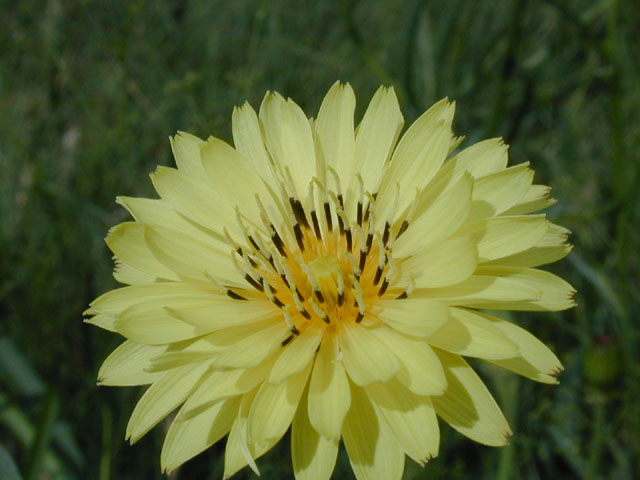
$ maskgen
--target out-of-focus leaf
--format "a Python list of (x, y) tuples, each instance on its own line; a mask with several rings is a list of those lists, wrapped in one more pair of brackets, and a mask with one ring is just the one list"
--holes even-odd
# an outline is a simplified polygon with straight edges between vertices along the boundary
[(12, 458), (6, 450), (0, 445), (0, 479), (5, 480), (23, 480)]
[(0, 380), (9, 390), (21, 395), (30, 396), (37, 396), (43, 394), (45, 390), (45, 384), (22, 353), (17, 349), (11, 340), (5, 337), (0, 337)]

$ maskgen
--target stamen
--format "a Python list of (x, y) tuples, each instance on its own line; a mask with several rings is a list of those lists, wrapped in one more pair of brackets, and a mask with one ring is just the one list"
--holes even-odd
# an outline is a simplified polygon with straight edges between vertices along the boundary
[(289, 335), (286, 339), (281, 342), (281, 346), (284, 347), (290, 343), (294, 338), (295, 336), (292, 334), (293, 335)]
[(305, 250), (304, 241), (304, 238), (299, 223), (296, 223), (293, 227), (294, 234), (298, 245), (301, 252), (302, 254)]
[(360, 277), (362, 272), (361, 271), (358, 267), (358, 263), (354, 256), (351, 252), (345, 252), (345, 255), (350, 262), (351, 262), (353, 269), (353, 274), (358, 278)]
[(354, 293), (355, 299), (355, 303), (358, 307), (359, 312), (355, 320), (357, 324), (360, 323), (364, 317), (365, 311), (365, 305), (363, 293), (362, 288), (359, 282), (355, 276), (351, 274), (352, 286), (352, 290)]
[[(330, 172), (333, 177), (336, 188), (336, 190), (340, 195), (342, 192), (341, 185), (339, 176), (336, 170), (331, 166), (327, 166), (328, 171)], [(339, 203), (342, 204), (342, 202)]]
[(338, 291), (337, 302), (338, 306), (342, 306), (344, 302), (344, 280), (342, 274), (338, 274)]
[(284, 307), (284, 304), (276, 297), (275, 296), (270, 285), (264, 277), (262, 281), (264, 289), (264, 293), (267, 295), (268, 299), (278, 307), (280, 308)]
[(273, 225), (274, 224), (271, 224), (272, 234), (271, 238), (272, 242), (273, 243), (280, 254), (285, 257), (287, 256), (284, 248), (284, 244), (282, 240), (282, 239)]
[(309, 224), (302, 204), (299, 200), (289, 196), (289, 202), (295, 217), (299, 223), (301, 223), (305, 228), (309, 228)]
[(323, 311), (312, 298), (309, 298), (308, 301), (314, 311), (318, 317), (320, 317), (325, 323), (330, 324), (330, 320), (326, 312)]
[[(306, 274), (308, 279), (312, 286), (312, 289), (315, 295), (322, 304), (325, 301), (319, 286), (316, 279), (308, 265), (301, 259), (303, 258), (298, 258), (298, 262)], [(311, 299), (308, 300), (311, 301)]]

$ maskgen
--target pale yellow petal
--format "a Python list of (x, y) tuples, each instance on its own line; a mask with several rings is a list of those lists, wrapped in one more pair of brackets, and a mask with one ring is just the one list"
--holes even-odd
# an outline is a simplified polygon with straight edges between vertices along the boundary
[(474, 178), (478, 178), (487, 175), (503, 170), (506, 166), (508, 161), (508, 147), (501, 138), (494, 138), (478, 142), (468, 147), (446, 162), (441, 170), (441, 174), (455, 178), (463, 174), (465, 171), (470, 173)]
[(127, 264), (136, 269), (153, 276), (169, 280), (177, 280), (178, 278), (175, 273), (164, 265), (155, 257), (144, 239), (144, 225), (134, 222), (124, 222), (110, 229), (105, 241), (112, 252), (117, 257)]
[(572, 250), (574, 246), (567, 244), (543, 247), (533, 247), (522, 252), (492, 261), (484, 263), (483, 265), (509, 266), (512, 267), (535, 267), (544, 265), (558, 261), (567, 256)]
[(171, 425), (166, 435), (161, 454), (161, 467), (164, 472), (171, 472), (185, 462), (214, 444), (229, 432), (236, 416), (240, 402), (240, 397), (234, 397), (213, 405), (196, 416), (183, 421), (175, 420)]
[(431, 458), (437, 456), (439, 447), (439, 429), (436, 414), (429, 397), (417, 395), (407, 389), (395, 379), (385, 384), (373, 384), (365, 387), (367, 393), (372, 401), (387, 423), (406, 454), (422, 466)]
[(144, 234), (147, 244), (155, 257), (170, 270), (183, 277), (187, 277), (202, 281), (206, 281), (212, 277), (219, 279), (221, 283), (250, 287), (242, 278), (238, 270), (233, 264), (231, 257), (233, 248), (227, 245), (225, 250), (216, 248), (213, 244), (206, 244), (192, 237), (173, 231), (145, 226)]
[(506, 211), (520, 201), (525, 195), (532, 183), (534, 174), (528, 167), (528, 162), (491, 174), (475, 179), (473, 189), (471, 211), (469, 215), (469, 219), (478, 219), (498, 215)]
[(412, 279), (416, 288), (434, 288), (446, 286), (461, 282), (471, 275), (475, 271), (477, 264), (477, 249), (468, 236), (461, 236), (435, 244), (401, 262), (402, 282), (408, 282)]
[(396, 357), (376, 332), (382, 327), (370, 327), (359, 324), (353, 324), (346, 322), (341, 325), (340, 345), (346, 370), (351, 380), (358, 385), (366, 385), (371, 383), (387, 381), (397, 374), (400, 365)]
[(434, 289), (423, 289), (417, 290), (413, 293), (414, 297), (423, 296), (427, 298), (436, 299), (454, 306), (465, 306), (489, 309), (515, 309), (520, 305), (526, 306), (541, 298), (542, 294), (540, 288), (509, 278), (474, 274), (462, 282), (451, 286)]
[(468, 235), (473, 243), (477, 246), (479, 263), (511, 255), (531, 248), (544, 236), (548, 229), (549, 224), (543, 215), (517, 216), (511, 217), (503, 216), (474, 221), (463, 226), (456, 235)]
[(379, 301), (374, 310), (377, 317), (387, 325), (392, 328), (400, 332), (417, 337), (425, 337), (435, 332), (448, 321), (449, 315), (448, 307), (445, 303), (426, 298), (416, 297), (411, 297), (406, 299), (384, 299)]
[(113, 274), (115, 280), (120, 283), (128, 285), (143, 285), (156, 282), (159, 278), (154, 275), (143, 272), (123, 262), (114, 256), (115, 264)]
[(182, 367), (165, 373), (162, 377), (146, 390), (133, 411), (129, 420), (126, 431), (126, 437), (132, 444), (136, 442), (160, 421), (181, 404), (196, 387), (209, 368), (209, 364), (204, 363), (199, 365)]
[[(393, 209), (402, 212), (415, 198), (415, 190), (424, 188), (434, 176), (444, 161), (447, 155), (452, 134), (451, 125), (456, 105), (444, 99), (435, 104), (415, 121), (403, 135), (399, 141), (379, 190), (376, 204), (377, 216), (383, 220), (390, 217), (394, 214)], [(400, 186), (398, 203), (394, 206), (394, 199), (396, 184)]]
[(385, 327), (377, 330), (380, 339), (394, 354), (400, 366), (397, 376), (398, 380), (411, 391), (419, 395), (439, 395), (446, 389), (446, 379), (438, 358), (425, 340), (407, 336)]
[(170, 141), (176, 164), (179, 170), (195, 178), (202, 178), (203, 171), (200, 159), (200, 147), (203, 142), (200, 138), (185, 132), (178, 132), (174, 137), (170, 137)]
[[(316, 148), (325, 165), (334, 169), (338, 174), (339, 178), (346, 182), (353, 166), (355, 146), (354, 123), (354, 113), (356, 101), (354, 92), (350, 85), (336, 82), (329, 90), (325, 97), (319, 110), (317, 120), (315, 124), (316, 142)], [(320, 180), (324, 180), (324, 172), (318, 172)]]
[(400, 480), (403, 474), (404, 466), (404, 454), (401, 447), (387, 424), (376, 410), (363, 389), (351, 383), (351, 405), (344, 422), (342, 433), (344, 442), (354, 474), (358, 480)]
[(433, 200), (423, 213), (409, 220), (409, 225), (405, 232), (397, 239), (394, 248), (394, 255), (401, 258), (416, 253), (449, 237), (465, 223), (471, 205), (472, 178), (467, 174), (463, 174), (456, 182)]
[(236, 149), (250, 164), (252, 169), (263, 179), (271, 179), (271, 160), (264, 144), (261, 130), (257, 115), (255, 111), (249, 103), (245, 102), (241, 107), (235, 107), (232, 116), (232, 128), (234, 144)]
[(163, 373), (150, 373), (145, 371), (146, 367), (149, 366), (151, 359), (161, 353), (165, 347), (161, 346), (153, 346), (138, 344), (127, 339), (109, 355), (102, 364), (98, 373), (98, 381), (100, 385), (117, 386), (129, 386), (150, 384), (158, 380), (162, 377)]
[(293, 181), (297, 196), (302, 200), (307, 195), (309, 182), (316, 174), (316, 167), (315, 150), (311, 128), (308, 119), (302, 110), (291, 99), (285, 100), (280, 94), (268, 92), (265, 97), (260, 108), (259, 116), (263, 129), (266, 144), (273, 160), (286, 178), (290, 175)]
[(344, 366), (340, 358), (337, 344), (334, 336), (326, 334), (323, 340), (315, 360), (310, 382), (308, 403), (309, 407), (308, 412), (311, 424), (325, 437), (335, 440), (339, 439), (343, 421), (351, 402), (349, 385)]
[(457, 308), (451, 308), (451, 319), (439, 330), (427, 338), (429, 344), (444, 350), (461, 355), (486, 359), (502, 359), (516, 357), (519, 353), (518, 346), (488, 320), (468, 310)]
[(507, 444), (507, 437), (511, 435), (511, 431), (507, 422), (495, 401), (482, 381), (462, 357), (442, 351), (436, 351), (443, 364), (448, 383), (447, 389), (443, 395), (431, 398), (437, 413), (457, 431), (477, 442), (491, 446), (501, 446)]
[(302, 370), (312, 361), (314, 357), (323, 335), (324, 328), (309, 328), (300, 335), (297, 335), (283, 348), (270, 373), (269, 380), (272, 383), (279, 383)]
[(298, 406), (299, 401), (308, 379), (312, 365), (310, 361), (306, 368), (278, 384), (266, 382), (261, 385), (252, 403), (247, 422), (247, 439), (249, 444), (266, 442), (280, 439), (288, 429)]
[(246, 330), (246, 334), (232, 345), (215, 357), (214, 365), (218, 368), (250, 368), (255, 366), (268, 357), (277, 350), (281, 348), (282, 341), (286, 339), (290, 333), (284, 321), (277, 321), (277, 322), (265, 328), (251, 328)]
[(318, 433), (311, 424), (307, 413), (308, 409), (306, 399), (307, 395), (303, 394), (292, 424), (291, 439), (291, 454), (293, 467), (296, 480), (317, 480), (330, 479), (337, 458), (339, 441), (335, 439), (327, 439)]
[(556, 224), (550, 223), (549, 228), (545, 235), (534, 245), (537, 247), (551, 247), (563, 245), (567, 240), (570, 233), (570, 230)]
[(380, 87), (373, 96), (357, 130), (355, 142), (355, 158), (354, 167), (349, 178), (342, 180), (346, 185), (351, 180), (353, 186), (357, 185), (355, 178), (358, 173), (362, 177), (365, 191), (375, 192), (385, 163), (391, 156), (404, 122), (395, 92), (393, 87)]
[(92, 317), (84, 319), (84, 323), (90, 324), (109, 331), (116, 332), (116, 317), (106, 314), (97, 314)]
[(508, 210), (504, 212), (507, 215), (522, 215), (531, 213), (545, 209), (556, 203), (556, 200), (549, 197), (551, 189), (550, 187), (542, 185), (531, 185), (522, 199), (515, 205)]
[[(187, 218), (219, 235), (223, 235), (223, 227), (227, 227), (232, 233), (239, 233), (240, 229), (237, 223), (235, 214), (230, 202), (212, 190), (202, 177), (196, 178), (191, 177), (175, 169), (160, 166), (150, 176), (155, 189), (162, 199)], [(242, 238), (240, 233), (238, 237)]]
[(561, 278), (549, 272), (530, 268), (505, 267), (497, 266), (478, 267), (478, 274), (490, 276), (494, 275), (504, 279), (512, 280), (517, 282), (539, 290), (541, 293), (540, 297), (527, 303), (518, 304), (512, 310), (541, 311), (554, 311), (565, 310), (574, 307), (576, 304), (573, 297), (576, 291), (572, 286)]

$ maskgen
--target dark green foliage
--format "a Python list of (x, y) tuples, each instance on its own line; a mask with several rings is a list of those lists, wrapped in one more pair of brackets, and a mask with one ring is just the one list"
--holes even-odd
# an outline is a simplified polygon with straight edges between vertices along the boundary
[[(124, 428), (140, 390), (95, 387), (96, 373), (101, 362), (120, 341), (115, 335), (81, 324), (82, 312), (93, 298), (112, 287), (110, 254), (102, 241), (109, 227), (127, 218), (114, 202), (115, 195), (152, 196), (147, 174), (158, 164), (172, 164), (168, 136), (178, 130), (230, 139), (231, 107), (247, 100), (257, 107), (267, 88), (294, 98), (310, 115), (316, 113), (323, 95), (336, 79), (351, 82), (359, 98), (359, 115), (378, 84), (394, 84), (408, 122), (445, 94), (459, 103), (455, 128), (470, 143), (489, 136), (504, 136), (511, 146), (511, 164), (530, 160), (538, 182), (552, 186), (559, 201), (548, 216), (573, 230), (574, 253), (552, 269), (578, 288), (578, 308), (564, 313), (514, 314), (511, 318), (551, 345), (566, 366), (559, 386), (540, 385), (476, 363), (509, 419), (515, 434), (509, 447), (496, 449), (475, 445), (442, 424), (442, 453), (423, 470), (408, 461), (405, 479), (542, 479), (553, 478), (628, 479), (640, 477), (640, 371), (639, 352), (640, 245), (639, 182), (640, 160), (640, 2), (627, 0), (356, 1), (337, 2), (269, 1), (24, 1), (2, 3), (0, 74), (0, 436), (0, 477), (16, 478), (14, 462), (24, 478), (36, 478), (42, 468), (54, 478), (141, 479), (160, 478), (159, 458), (164, 424), (131, 448), (124, 441)], [(174, 478), (221, 478), (223, 442), (184, 466)], [(266, 479), (292, 477), (287, 440), (258, 462)], [(334, 478), (352, 478), (346, 456), (341, 453)], [(236, 478), (254, 477), (244, 470)]]

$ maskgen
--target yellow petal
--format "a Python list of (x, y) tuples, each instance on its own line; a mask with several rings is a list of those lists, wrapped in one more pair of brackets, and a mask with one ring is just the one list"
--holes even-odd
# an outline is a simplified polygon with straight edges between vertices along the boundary
[(116, 332), (116, 317), (106, 314), (97, 314), (92, 317), (84, 319), (84, 323), (94, 325), (109, 331)]
[(504, 216), (478, 220), (467, 224), (458, 231), (457, 235), (468, 235), (477, 247), (478, 251), (478, 259), (480, 263), (498, 258), (505, 257), (525, 250), (535, 245), (547, 232), (549, 225), (543, 214), (534, 216), (518, 216), (510, 217)]
[(136, 269), (153, 276), (169, 280), (177, 280), (178, 278), (174, 272), (159, 262), (150, 249), (144, 238), (144, 225), (134, 222), (124, 222), (110, 229), (109, 233), (105, 240), (108, 246), (117, 257), (127, 264)]
[(540, 297), (525, 304), (519, 304), (514, 306), (513, 310), (539, 311), (554, 311), (565, 310), (574, 307), (576, 304), (573, 298), (576, 291), (571, 285), (559, 277), (549, 272), (535, 269), (526, 268), (491, 266), (479, 267), (477, 273), (483, 275), (494, 275), (506, 279), (512, 280), (517, 282), (539, 290), (541, 293)]
[(531, 213), (548, 208), (550, 206), (556, 203), (556, 199), (549, 198), (551, 188), (543, 185), (531, 185), (530, 187), (524, 196), (519, 202), (504, 213), (507, 215), (522, 215)]
[(402, 261), (401, 267), (403, 283), (411, 278), (415, 281), (415, 288), (434, 288), (446, 286), (461, 282), (473, 273), (477, 265), (477, 249), (468, 236), (461, 236), (438, 243)]
[(404, 468), (404, 453), (390, 428), (374, 408), (365, 391), (361, 388), (351, 383), (351, 407), (345, 419), (342, 431), (344, 443), (355, 475), (358, 480), (401, 480)]
[(180, 171), (195, 178), (202, 178), (203, 171), (200, 159), (200, 146), (204, 143), (200, 138), (185, 132), (178, 132), (174, 137), (170, 137), (170, 142), (177, 166)]
[(455, 178), (467, 171), (475, 178), (477, 178), (503, 170), (506, 166), (508, 161), (508, 147), (501, 138), (494, 138), (478, 142), (468, 147), (446, 162), (441, 170), (441, 174)]
[(518, 346), (488, 320), (470, 311), (457, 308), (451, 308), (451, 319), (439, 330), (427, 338), (429, 344), (444, 350), (461, 355), (486, 359), (502, 359), (516, 357), (519, 353)]
[(316, 357), (309, 386), (308, 411), (310, 421), (314, 428), (325, 437), (335, 440), (339, 439), (343, 421), (350, 405), (350, 390), (343, 363), (338, 357), (338, 347), (333, 335), (326, 334), (324, 338)]
[(227, 250), (218, 249), (212, 244), (206, 244), (184, 234), (164, 229), (148, 227), (144, 226), (144, 234), (147, 244), (155, 257), (170, 270), (181, 276), (203, 281), (207, 281), (212, 277), (219, 279), (221, 283), (233, 285), (249, 286), (240, 276), (238, 269), (234, 266), (231, 259), (233, 247), (227, 246)]
[(269, 377), (270, 383), (279, 383), (302, 370), (312, 361), (323, 335), (324, 329), (309, 328), (300, 335), (295, 336), (282, 350), (271, 371)]
[(265, 141), (272, 158), (286, 178), (289, 174), (293, 180), (298, 197), (302, 199), (307, 194), (309, 182), (316, 174), (316, 168), (315, 149), (310, 125), (303, 111), (291, 99), (287, 100), (277, 93), (267, 93), (261, 105), (259, 115), (260, 121), (263, 127)]
[(355, 144), (355, 162), (349, 178), (342, 179), (345, 184), (349, 184), (349, 179), (355, 187), (355, 176), (360, 174), (364, 183), (364, 191), (375, 192), (378, 185), (383, 166), (390, 157), (404, 122), (393, 87), (380, 87), (373, 96), (357, 130)]
[(129, 285), (142, 285), (156, 282), (159, 279), (154, 275), (149, 274), (136, 269), (125, 263), (116, 257), (114, 257), (115, 263), (113, 274), (114, 278), (117, 282)]
[(471, 219), (478, 219), (498, 215), (506, 211), (520, 201), (525, 195), (532, 183), (534, 172), (528, 168), (528, 162), (494, 173), (478, 178), (474, 181), (471, 210), (469, 217)]
[(293, 467), (296, 480), (317, 480), (330, 479), (338, 455), (338, 439), (326, 439), (314, 429), (309, 420), (306, 395), (303, 395), (292, 424), (291, 439), (291, 454)]
[(370, 328), (360, 324), (352, 324), (345, 322), (341, 326), (340, 344), (346, 370), (351, 380), (359, 385), (364, 385), (377, 382), (385, 382), (395, 376), (400, 367), (397, 358), (374, 331), (381, 327)]
[(174, 420), (166, 435), (161, 454), (161, 467), (163, 471), (169, 473), (191, 458), (208, 448), (229, 432), (238, 410), (240, 402), (240, 397), (235, 397), (215, 404), (196, 416), (184, 421)]
[(447, 305), (442, 302), (426, 298), (414, 297), (416, 298), (398, 299), (384, 299), (379, 301), (376, 307), (376, 316), (388, 326), (402, 333), (418, 337), (425, 337), (433, 333), (446, 323), (449, 317), (449, 313)]
[(464, 174), (451, 186), (433, 200), (426, 210), (415, 218), (409, 220), (409, 225), (406, 231), (396, 241), (394, 248), (394, 254), (401, 258), (412, 254), (449, 237), (463, 225), (467, 217), (471, 202), (472, 179), (468, 174)]
[[(389, 168), (381, 184), (376, 202), (378, 217), (383, 220), (392, 216), (394, 207), (401, 213), (414, 200), (416, 189), (421, 189), (425, 187), (437, 172), (447, 156), (451, 137), (451, 124), (455, 110), (455, 104), (443, 99), (435, 104), (415, 121), (403, 135), (394, 151)], [(399, 203), (394, 206), (395, 184), (401, 185)]]
[(501, 446), (507, 444), (507, 437), (512, 433), (500, 409), (482, 381), (462, 357), (439, 350), (437, 353), (443, 364), (448, 383), (447, 389), (443, 395), (431, 398), (437, 413), (457, 431), (477, 442), (491, 446)]
[(438, 358), (425, 340), (407, 336), (385, 327), (378, 330), (380, 339), (394, 354), (398, 360), (400, 368), (397, 374), (397, 379), (410, 390), (419, 395), (439, 395), (446, 389), (446, 379)]
[(522, 252), (482, 264), (487, 266), (491, 265), (517, 267), (535, 267), (555, 262), (567, 256), (573, 249), (573, 245), (563, 244), (562, 245), (542, 247), (533, 247)]
[(365, 387), (367, 393), (393, 432), (405, 453), (415, 461), (421, 465), (431, 458), (437, 456), (439, 445), (439, 429), (436, 414), (429, 397), (417, 395), (408, 390), (398, 381), (394, 379), (386, 384), (373, 384)]
[(237, 151), (250, 163), (251, 167), (261, 179), (272, 179), (270, 164), (271, 160), (264, 144), (259, 122), (256, 112), (247, 101), (240, 107), (235, 107), (232, 116), (232, 128), (234, 144)]
[[(318, 113), (318, 117), (315, 125), (316, 139), (316, 147), (325, 165), (334, 169), (338, 174), (339, 178), (347, 180), (353, 166), (355, 146), (354, 125), (355, 95), (350, 85), (336, 82), (329, 90), (324, 99)], [(319, 170), (320, 179), (324, 180), (321, 176), (325, 173)]]
[(568, 237), (571, 232), (567, 229), (556, 224), (550, 223), (549, 228), (545, 235), (534, 245), (537, 247), (550, 247), (563, 245), (567, 241)]
[(276, 384), (266, 382), (261, 385), (251, 406), (247, 422), (247, 439), (250, 444), (255, 443), (259, 444), (263, 442), (280, 439), (288, 429), (297, 408), (302, 393), (305, 388), (311, 368), (311, 361), (302, 371), (290, 377), (286, 381)]
[(182, 367), (166, 373), (147, 390), (137, 404), (128, 422), (126, 433), (126, 437), (132, 444), (136, 442), (160, 421), (181, 404), (196, 387), (210, 365), (205, 363), (195, 366)]
[(521, 305), (528, 305), (540, 298), (542, 294), (540, 289), (514, 279), (474, 274), (462, 282), (451, 286), (434, 289), (425, 289), (417, 290), (413, 293), (414, 297), (421, 296), (442, 301), (452, 306), (466, 306), (490, 309), (514, 309)]
[(161, 346), (151, 346), (138, 344), (127, 339), (107, 357), (100, 368), (98, 375), (99, 384), (113, 386), (129, 386), (149, 384), (154, 382), (162, 377), (163, 373), (149, 373), (145, 371), (146, 367), (150, 364), (150, 360), (162, 352), (165, 347)]
[(478, 312), (477, 314), (492, 322), (493, 325), (518, 346), (519, 350), (519, 355), (515, 358), (500, 360), (494, 360), (492, 363), (536, 381), (553, 384), (558, 383), (556, 375), (563, 370), (561, 363), (554, 353), (532, 334), (521, 328), (511, 323), (496, 317), (491, 316)]
[(218, 355), (213, 364), (218, 368), (250, 368), (255, 366), (280, 348), (282, 341), (290, 334), (284, 322), (277, 322), (265, 328), (257, 328), (252, 333), (253, 328), (247, 329), (244, 336)]

